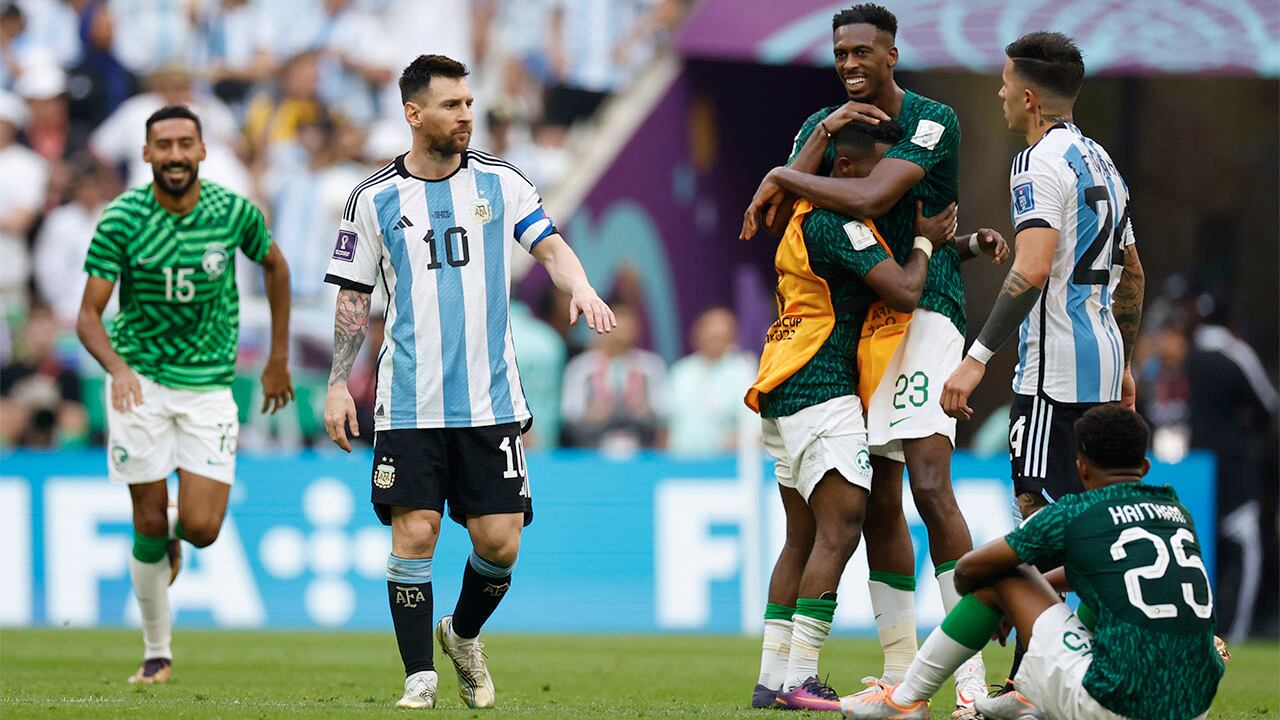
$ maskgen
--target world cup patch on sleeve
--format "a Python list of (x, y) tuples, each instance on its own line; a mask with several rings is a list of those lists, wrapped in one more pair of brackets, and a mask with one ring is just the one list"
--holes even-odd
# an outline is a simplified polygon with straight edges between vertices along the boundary
[(877, 241), (873, 232), (865, 223), (857, 220), (852, 221), (844, 224), (843, 228), (852, 244), (853, 249), (856, 251), (864, 250), (876, 244)]
[(923, 119), (918, 122), (916, 130), (911, 139), (912, 143), (929, 150), (933, 150), (942, 137), (945, 131), (945, 126), (932, 120)]
[(1026, 182), (1013, 187), (1013, 198), (1015, 213), (1020, 215), (1035, 209), (1034, 195), (1032, 182)]
[(358, 239), (356, 233), (345, 230), (339, 230), (332, 258), (348, 262), (353, 262)]

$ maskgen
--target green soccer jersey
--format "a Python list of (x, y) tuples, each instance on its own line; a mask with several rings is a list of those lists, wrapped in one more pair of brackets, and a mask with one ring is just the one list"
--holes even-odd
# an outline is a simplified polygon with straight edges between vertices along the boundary
[(149, 184), (128, 190), (105, 207), (89, 248), (84, 269), (89, 275), (119, 283), (119, 311), (109, 330), (113, 348), (134, 371), (158, 383), (173, 388), (203, 390), (229, 386), (232, 382), (238, 343), (239, 307), (234, 258), (237, 248), (257, 263), (263, 261), (271, 243), (262, 214), (252, 202), (211, 181), (202, 180), (198, 202), (188, 214), (176, 216), (159, 205)]
[[(925, 170), (925, 176), (882, 217), (874, 219), (899, 262), (905, 263), (912, 247), (916, 200), (923, 200), (926, 215), (936, 214), (958, 199), (958, 151), (960, 140), (960, 126), (955, 112), (948, 106), (907, 90), (897, 120), (904, 130), (904, 138), (886, 152), (884, 158), (899, 158), (916, 164)], [(918, 306), (946, 315), (963, 335), (968, 331), (959, 254), (950, 243), (934, 252)], [(841, 106), (836, 105), (819, 110), (807, 119), (796, 137), (788, 164), (792, 163), (818, 124)], [(830, 175), (834, 162), (834, 147), (829, 142), (817, 174)]]
[(1005, 538), (1024, 563), (1064, 564), (1070, 585), (1094, 614), (1093, 659), (1082, 683), (1096, 701), (1113, 712), (1137, 720), (1181, 720), (1198, 716), (1209, 709), (1224, 667), (1214, 647), (1215, 620), (1212, 594), (1191, 516), (1170, 487), (1131, 483), (1121, 483), (1065, 497), (1035, 514)]
[(828, 285), (835, 316), (834, 326), (830, 335), (805, 365), (760, 399), (761, 417), (784, 417), (834, 398), (857, 394), (856, 348), (864, 315), (876, 296), (863, 280), (866, 273), (890, 256), (878, 242), (857, 249), (845, 227), (852, 219), (816, 207), (804, 218), (801, 226), (810, 269)]

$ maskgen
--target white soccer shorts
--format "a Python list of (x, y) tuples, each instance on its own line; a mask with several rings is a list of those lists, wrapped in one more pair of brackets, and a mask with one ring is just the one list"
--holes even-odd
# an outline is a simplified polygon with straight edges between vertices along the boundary
[(797, 490), (807, 502), (814, 488), (829, 470), (835, 469), (850, 483), (869, 490), (871, 479), (871, 465), (861, 401), (856, 395), (835, 398), (784, 417), (762, 419), (764, 445), (775, 460), (775, 473), (779, 484)]
[[(1093, 659), (1093, 635), (1065, 604), (1058, 603), (1045, 610), (1035, 621), (1027, 650), (1015, 680), (1018, 690), (1030, 700), (1047, 716), (1056, 720), (1126, 720), (1126, 718), (1104, 708), (1083, 689), (1083, 681)], [(1195, 720), (1208, 717), (1206, 713)]]
[(119, 412), (111, 404), (110, 377), (106, 389), (109, 476), (112, 481), (133, 484), (152, 482), (166, 478), (178, 468), (228, 484), (233, 484), (235, 477), (235, 454), (239, 428), (237, 407), (229, 387), (206, 391), (180, 390), (161, 385), (139, 374), (143, 402), (128, 412)]
[(956, 421), (944, 412), (940, 403), (943, 385), (962, 360), (964, 339), (950, 319), (940, 313), (918, 308), (913, 313), (903, 339), (886, 367), (885, 373), (873, 394), (867, 413), (868, 436), (872, 454), (904, 462), (901, 440), (922, 438), (937, 434), (946, 435), (954, 448)]

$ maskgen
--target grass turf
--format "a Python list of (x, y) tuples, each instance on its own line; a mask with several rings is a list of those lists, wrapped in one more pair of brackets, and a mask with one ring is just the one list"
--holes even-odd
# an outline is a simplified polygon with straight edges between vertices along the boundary
[[(137, 666), (142, 641), (137, 631), (50, 629), (6, 629), (0, 632), (0, 716), (7, 718), (201, 718), (398, 717), (391, 705), (400, 695), (402, 676), (393, 637), (388, 634), (179, 631), (175, 639), (175, 677), (169, 685), (135, 689), (124, 680)], [(436, 651), (442, 665), (439, 701), (433, 714), (444, 717), (589, 718), (757, 718), (776, 715), (745, 709), (758, 668), (759, 643), (752, 638), (687, 636), (569, 636), (497, 635), (486, 639), (500, 704), (496, 711), (468, 711), (459, 700), (451, 667)], [(1280, 644), (1258, 643), (1236, 646), (1211, 716), (1216, 719), (1275, 718), (1280, 711)], [(835, 638), (824, 651), (823, 665), (836, 689), (844, 694), (858, 689), (857, 677), (879, 670), (879, 649), (874, 640)], [(990, 647), (985, 655), (992, 680), (1008, 667), (1009, 651)], [(937, 696), (932, 717), (949, 717), (949, 685)]]

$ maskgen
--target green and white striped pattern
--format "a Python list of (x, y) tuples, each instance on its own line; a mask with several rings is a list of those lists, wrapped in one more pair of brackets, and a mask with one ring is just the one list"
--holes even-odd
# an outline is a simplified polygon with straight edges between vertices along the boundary
[(119, 311), (109, 331), (114, 350), (137, 372), (167, 387), (198, 390), (229, 386), (233, 378), (238, 339), (239, 302), (234, 259), (237, 248), (257, 263), (264, 259), (271, 243), (261, 211), (250, 201), (207, 179), (201, 182), (200, 198), (192, 211), (180, 217), (159, 206), (150, 184), (130, 189), (110, 203), (101, 216), (84, 265), (87, 274), (119, 283)]

